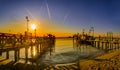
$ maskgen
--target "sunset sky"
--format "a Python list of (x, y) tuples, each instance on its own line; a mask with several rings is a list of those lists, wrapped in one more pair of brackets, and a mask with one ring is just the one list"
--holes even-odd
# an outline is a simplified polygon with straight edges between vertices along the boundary
[[(88, 32), (88, 29), (90, 29), (90, 27), (94, 27), (95, 31), (95, 33), (104, 33), (108, 31), (112, 31), (115, 33), (120, 33), (120, 1), (118, 0), (0, 0), (0, 32), (20, 33), (23, 33), (26, 29), (26, 21), (25, 16), (28, 16), (30, 21), (29, 24), (29, 28), (32, 23), (37, 25), (37, 34), (41, 34), (41, 35), (49, 33), (51, 33), (57, 36), (66, 36), (71, 35), (78, 32), (82, 32), (83, 29), (86, 29), (85, 32)], [(32, 29), (28, 29), (31, 31), (29, 32), (33, 32), (33, 30)]]

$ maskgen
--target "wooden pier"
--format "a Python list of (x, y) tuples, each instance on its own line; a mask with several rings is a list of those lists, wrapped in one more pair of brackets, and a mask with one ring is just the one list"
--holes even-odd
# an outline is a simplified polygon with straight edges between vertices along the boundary
[(111, 40), (103, 37), (99, 37), (94, 40), (90, 42), (93, 42), (93, 47), (95, 47), (99, 49), (105, 50), (106, 51), (118, 49), (120, 48), (120, 39), (118, 38), (112, 38)]
[[(0, 66), (2, 65), (6, 66), (8, 64), (12, 62), (12, 65), (16, 63), (21, 58), (20, 55), (21, 54), (20, 51), (21, 48), (23, 48), (26, 50), (24, 51), (25, 53), (24, 52), (25, 56), (24, 60), (25, 58), (25, 63), (28, 63), (26, 62), (31, 61), (31, 63), (35, 63), (33, 62), (37, 63), (37, 60), (43, 56), (41, 55), (43, 55), (47, 52), (49, 51), (50, 53), (50, 55), (53, 50), (52, 48), (54, 48), (55, 36), (54, 36), (50, 34), (48, 36), (42, 37), (35, 37), (29, 36), (27, 37), (23, 35), (12, 34), (4, 33), (0, 33)], [(10, 57), (10, 53), (8, 52), (13, 51), (14, 53), (14, 60), (11, 60)], [(28, 48), (30, 48), (31, 54), (31, 58), (28, 58)], [(33, 48), (34, 46), (37, 54), (35, 56), (33, 53)], [(2, 55), (2, 53), (6, 53), (6, 58), (1, 57)], [(6, 61), (3, 61), (4, 60)]]
[[(86, 44), (86, 45), (92, 45), (94, 47), (98, 48), (99, 49), (103, 50), (107, 52), (107, 51), (118, 49), (120, 48), (120, 38), (117, 37), (104, 37), (104, 36), (102, 37), (101, 36), (98, 36), (98, 37), (91, 37), (89, 38), (89, 37), (87, 37), (83, 40), (81, 39), (81, 37), (78, 36), (78, 37), (77, 36), (76, 37), (73, 37), (73, 43)], [(81, 42), (81, 41), (83, 41)]]

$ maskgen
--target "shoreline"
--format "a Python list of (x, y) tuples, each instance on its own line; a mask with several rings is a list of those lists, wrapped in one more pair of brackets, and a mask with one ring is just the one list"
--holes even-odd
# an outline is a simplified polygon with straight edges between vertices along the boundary
[[(104, 62), (108, 62), (110, 64), (108, 65), (112, 64), (111, 61), (112, 60), (117, 61), (115, 58), (116, 57), (120, 55), (120, 49), (112, 51), (111, 51), (102, 55), (96, 57), (96, 58), (88, 60), (82, 60), (78, 63), (80, 63), (80, 66), (81, 70), (94, 70), (93, 67), (95, 68), (96, 66), (96, 68), (101, 68), (102, 66), (102, 68), (106, 68), (105, 66), (103, 66), (102, 65), (106, 65)], [(107, 68), (111, 68), (110, 67), (109, 65)], [(99, 69), (101, 70), (103, 69)], [(119, 63), (120, 62), (118, 62), (118, 63)], [(100, 66), (101, 64), (101, 66), (101, 67)], [(114, 69), (114, 66), (113, 67)], [(96, 69), (96, 70), (97, 70), (98, 69)], [(106, 70), (107, 69), (105, 69), (105, 70)]]
[(99, 55), (94, 58), (82, 60), (79, 61), (74, 63), (62, 64), (49, 65), (41, 64), (43, 65), (39, 64), (38, 65), (34, 64), (32, 65), (30, 64), (18, 63), (14, 64), (12, 68), (10, 67), (11, 69), (9, 70), (14, 70), (12, 69), (17, 70), (22, 70), (20, 69), (24, 70), (28, 70), (27, 69), (31, 70), (35, 69), (33, 70), (39, 70), (37, 69), (44, 70), (62, 70), (60, 69), (65, 70), (71, 70), (69, 69), (74, 70), (112, 70), (116, 68), (118, 68), (115, 70), (119, 69), (117, 70), (120, 70), (119, 66), (120, 68), (120, 49), (116, 50), (114, 50), (103, 54)]

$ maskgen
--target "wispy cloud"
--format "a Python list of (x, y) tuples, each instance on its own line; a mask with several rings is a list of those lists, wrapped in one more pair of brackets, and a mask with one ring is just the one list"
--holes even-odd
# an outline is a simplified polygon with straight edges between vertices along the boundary
[(50, 11), (49, 6), (46, 0), (45, 0), (45, 4), (46, 6), (49, 19), (51, 19), (51, 15)]
[(25, 9), (30, 16), (31, 17), (33, 17), (31, 18), (35, 20), (35, 18), (29, 9), (25, 8)]
[(71, 12), (67, 12), (64, 17), (63, 22), (64, 24), (68, 18), (68, 17), (70, 13)]

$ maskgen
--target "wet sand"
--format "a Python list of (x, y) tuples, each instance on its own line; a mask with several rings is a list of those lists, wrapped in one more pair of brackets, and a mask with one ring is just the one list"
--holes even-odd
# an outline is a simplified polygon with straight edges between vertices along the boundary
[(113, 50), (115, 51), (111, 51), (102, 55), (98, 56), (97, 57), (93, 59), (94, 58), (87, 60), (82, 60), (78, 62), (80, 63), (76, 62), (75, 64), (69, 64), (71, 65), (68, 64), (64, 65), (66, 64), (60, 65), (58, 65), (50, 66), (44, 69), (45, 70), (120, 70), (120, 50)]
[(84, 60), (80, 61), (80, 66), (81, 70), (120, 70), (120, 50), (114, 50), (116, 51), (112, 51), (108, 53), (106, 53), (93, 59), (89, 60)]

